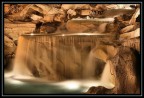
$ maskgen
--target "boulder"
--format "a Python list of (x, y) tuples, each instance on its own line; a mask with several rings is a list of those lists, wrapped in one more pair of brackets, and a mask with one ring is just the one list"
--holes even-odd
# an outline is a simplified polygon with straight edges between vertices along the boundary
[[(118, 49), (116, 48), (112, 45), (99, 45), (95, 50), (94, 48), (93, 53), (95, 57), (102, 60), (106, 62), (108, 59), (114, 57), (117, 53)], [(112, 53), (112, 51), (113, 51), (113, 52)]]
[(84, 19), (80, 20), (82, 19), (78, 20), (79, 19), (75, 20), (70, 20), (66, 23), (66, 27), (69, 32), (77, 33), (90, 32), (96, 32), (96, 31), (100, 33), (103, 33), (105, 30), (107, 23), (109, 23), (109, 21), (103, 21), (99, 19), (94, 19), (92, 20), (88, 19), (90, 20)]
[(12, 40), (18, 40), (18, 38), (21, 34), (30, 33), (34, 32), (36, 27), (37, 26), (33, 23), (27, 22), (11, 22), (5, 19), (4, 22), (5, 20), (4, 27), (4, 33), (5, 33), (11, 37), (12, 38), (14, 39)]
[(141, 62), (140, 55), (138, 52), (128, 47), (122, 47), (124, 46), (120, 47), (119, 48), (119, 49), (116, 55), (111, 59), (110, 59), (112, 66), (116, 69), (113, 72), (114, 77), (115, 75), (115, 87), (111, 89), (108, 90), (106, 87), (94, 87), (94, 86), (89, 89), (86, 93), (89, 94), (140, 94), (140, 76), (141, 78), (140, 72), (141, 74), (140, 69), (141, 71), (140, 62)]
[(140, 37), (140, 28), (137, 28), (136, 30), (122, 34), (120, 36), (120, 40), (133, 38)]
[(102, 86), (98, 86), (98, 87), (93, 86), (89, 88), (89, 90), (84, 94), (115, 94), (110, 91), (113, 91), (109, 89)]
[(14, 43), (12, 39), (11, 39), (6, 36), (4, 36), (4, 55), (6, 56), (7, 55), (11, 55), (15, 52), (16, 46)]

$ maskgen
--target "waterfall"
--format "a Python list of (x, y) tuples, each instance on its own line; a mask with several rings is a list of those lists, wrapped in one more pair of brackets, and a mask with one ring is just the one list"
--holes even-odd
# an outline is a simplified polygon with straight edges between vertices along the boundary
[(40, 78), (42, 78), (53, 81), (71, 80), (74, 79), (82, 80), (89, 79), (100, 79), (97, 77), (101, 77), (102, 73), (102, 71), (98, 71), (99, 67), (103, 69), (104, 69), (103, 65), (99, 61), (93, 54), (94, 49), (99, 46), (99, 42), (102, 41), (109, 41), (113, 39), (110, 35), (100, 35), (94, 34), (90, 35), (89, 32), (87, 35), (85, 32), (85, 35), (77, 34), (69, 35), (68, 37), (65, 33), (65, 35), (36, 35), (24, 35), (19, 37), (18, 44), (15, 61), (13, 69), (14, 76), (19, 75), (30, 76)]

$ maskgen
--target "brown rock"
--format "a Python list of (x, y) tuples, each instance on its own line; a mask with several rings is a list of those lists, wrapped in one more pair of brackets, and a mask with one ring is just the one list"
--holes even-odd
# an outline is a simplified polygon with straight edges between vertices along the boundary
[(10, 4), (4, 4), (4, 13), (7, 14), (9, 13), (10, 9)]
[(120, 35), (120, 39), (128, 39), (133, 38), (140, 37), (140, 28), (137, 28), (136, 30), (122, 34)]
[(11, 55), (15, 52), (16, 46), (14, 43), (12, 39), (10, 39), (6, 36), (4, 36), (4, 55), (7, 56), (7, 55)]
[(47, 4), (48, 6), (57, 8), (61, 8), (61, 5), (63, 4)]
[(54, 33), (56, 31), (56, 27), (46, 25), (42, 25), (44, 26), (41, 26), (40, 31), (40, 33)]
[[(96, 47), (95, 51), (94, 49), (93, 52), (96, 58), (100, 59), (106, 62), (108, 59), (114, 57), (117, 53), (118, 49), (111, 45), (99, 45), (97, 49)], [(113, 51), (113, 52), (112, 53), (112, 51)]]
[(42, 22), (53, 22), (54, 20), (54, 15), (45, 15), (43, 19), (42, 18)]
[(65, 10), (72, 9), (90, 9), (91, 8), (90, 5), (86, 4), (62, 4), (61, 8)]
[(26, 22), (16, 22), (14, 23), (9, 21), (5, 21), (4, 26), (4, 32), (8, 34), (6, 35), (8, 35), (14, 39), (12, 40), (18, 40), (18, 38), (21, 34), (30, 33), (31, 33), (35, 30), (36, 26), (34, 23)]
[(134, 26), (135, 25), (130, 25), (126, 27), (121, 30), (120, 33), (126, 33), (132, 30), (133, 30)]
[[(14, 15), (9, 15), (9, 17), (7, 17), (13, 21), (17, 21), (15, 20), (20, 21), (32, 21), (28, 18), (32, 18), (31, 19), (36, 21), (37, 20), (38, 22), (38, 18), (40, 22), (53, 22), (56, 15), (57, 17), (60, 13), (60, 16), (63, 16), (61, 15), (66, 16), (62, 14), (65, 14), (63, 10), (50, 6), (49, 6), (45, 4), (28, 4), (21, 12), (13, 14)], [(58, 17), (54, 20), (59, 21), (61, 21), (57, 19)]]
[(127, 40), (126, 40), (121, 44), (126, 47), (126, 46), (132, 48), (136, 50), (140, 53), (140, 38), (135, 38)]
[(93, 12), (91, 10), (81, 10), (81, 15), (89, 15)]
[(42, 4), (37, 4), (35, 5), (43, 10), (38, 12), (42, 13), (44, 16), (45, 17), (41, 20), (44, 22), (50, 22), (57, 21), (62, 22), (60, 21), (64, 20), (65, 16), (65, 14), (63, 10), (50, 6), (49, 6)]
[(62, 14), (56, 14), (54, 18), (54, 21), (59, 22), (64, 22), (66, 20), (66, 16), (65, 13), (60, 13)]
[(43, 17), (33, 14), (31, 16), (32, 21), (33, 20), (39, 20), (43, 18)]
[(105, 23), (104, 21), (90, 20), (70, 20), (66, 23), (66, 27), (69, 32), (72, 32), (77, 33), (75, 32), (79, 33), (80, 31), (80, 33), (85, 32), (93, 32), (98, 30), (100, 24)]
[[(135, 94), (138, 89), (140, 89), (139, 79), (140, 77), (140, 55), (135, 51), (127, 47), (123, 47), (119, 48), (118, 56), (115, 56), (113, 60), (112, 61), (114, 66), (116, 66), (116, 86), (115, 86), (117, 90), (118, 94)], [(116, 61), (117, 58), (118, 60), (118, 62), (114, 62)]]
[(76, 15), (76, 12), (74, 10), (70, 9), (67, 11), (67, 14), (71, 14), (69, 15), (74, 16)]
[(93, 17), (102, 18), (114, 18), (114, 17), (126, 14), (133, 14), (134, 12), (134, 10), (128, 9), (109, 9), (111, 10), (106, 10), (102, 11), (104, 10), (97, 12), (99, 13), (94, 14)]
[(103, 33), (107, 30), (106, 29), (107, 23), (101, 23), (103, 24), (99, 25), (98, 30), (98, 32)]
[(136, 20), (136, 19), (138, 16), (139, 14), (140, 16), (140, 8), (137, 8), (131, 19), (130, 18), (129, 24), (135, 24)]
[(90, 87), (88, 91), (87, 90), (86, 94), (113, 94), (115, 93), (110, 91), (113, 91), (102, 86), (97, 86), (99, 87), (92, 86), (94, 87)]
[(120, 47), (118, 52), (113, 59), (111, 59), (112, 64), (115, 68), (114, 72), (115, 80), (116, 80), (115, 83), (115, 87), (113, 89), (109, 89), (109, 90), (104, 87), (92, 87), (86, 92), (89, 94), (140, 94), (140, 68), (141, 70), (140, 65), (140, 56), (136, 51), (131, 49), (127, 47)]

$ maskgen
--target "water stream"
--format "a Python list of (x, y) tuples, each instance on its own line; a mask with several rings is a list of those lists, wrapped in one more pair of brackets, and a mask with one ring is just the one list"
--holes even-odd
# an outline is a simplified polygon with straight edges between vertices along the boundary
[(82, 85), (87, 87), (100, 85), (98, 81), (101, 79), (105, 65), (105, 64), (106, 63), (101, 60), (96, 58), (94, 51), (103, 41), (110, 41), (114, 38), (110, 35), (103, 35), (87, 33), (81, 34), (82, 33), (79, 33), (75, 34), (62, 34), (46, 35), (40, 34), (42, 35), (36, 34), (38, 35), (29, 34), (20, 36), (18, 41), (18, 45), (16, 55), (15, 61), (13, 69), (12, 74), (13, 79), (23, 80), (24, 78), (22, 77), (30, 77), (37, 78), (37, 80), (41, 80), (43, 79), (47, 81), (49, 81), (49, 83), (55, 83), (60, 85), (64, 85), (68, 84), (70, 86), (75, 88), (76, 84), (73, 85), (69, 83), (65, 83), (65, 81), (75, 81), (79, 84), (77, 85)]

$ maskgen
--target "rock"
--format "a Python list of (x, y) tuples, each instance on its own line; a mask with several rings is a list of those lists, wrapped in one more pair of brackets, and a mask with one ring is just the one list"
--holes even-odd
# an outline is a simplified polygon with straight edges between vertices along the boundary
[(127, 47), (119, 47), (119, 50), (115, 56), (111, 59), (110, 60), (113, 67), (114, 65), (115, 71), (114, 69), (113, 74), (115, 77), (115, 87), (111, 89), (108, 89), (104, 87), (98, 86), (99, 87), (94, 87), (94, 86), (89, 89), (86, 93), (87, 94), (140, 94), (140, 73), (141, 75), (140, 69), (141, 71), (140, 64), (140, 54), (134, 50)]
[(106, 27), (108, 23), (101, 23), (103, 24), (99, 25), (98, 30), (98, 32), (103, 33), (106, 31)]
[(135, 22), (135, 24), (133, 25), (129, 25), (121, 29), (120, 32), (121, 34), (133, 31), (137, 29), (138, 28), (140, 28), (140, 23), (139, 22)]
[(133, 30), (134, 26), (135, 25), (130, 25), (126, 27), (121, 30), (120, 33), (126, 33)]
[(90, 10), (81, 10), (81, 15), (85, 15), (86, 16), (91, 14), (93, 12)]
[(56, 27), (46, 25), (42, 25), (40, 28), (40, 33), (54, 33), (56, 31)]
[(53, 22), (54, 20), (54, 15), (45, 15), (43, 19), (42, 18), (42, 22)]
[(67, 11), (67, 14), (71, 14), (69, 15), (74, 16), (76, 15), (76, 12), (74, 10), (70, 9)]
[(12, 40), (18, 40), (18, 38), (21, 34), (30, 33), (31, 33), (35, 30), (36, 26), (34, 23), (26, 22), (15, 22), (15, 23), (7, 21), (7, 22), (4, 23), (4, 33), (5, 33), (11, 37), (12, 38), (14, 39)]
[(132, 38), (134, 39), (125, 40), (122, 44), (123, 46), (132, 48), (136, 50), (140, 53), (140, 38)]
[(135, 12), (129, 22), (129, 24), (135, 24), (136, 20), (136, 19), (140, 14), (140, 8), (137, 8)]
[(62, 22), (66, 21), (66, 14), (64, 12), (60, 14), (56, 14), (54, 18), (54, 21), (58, 22)]
[(35, 6), (36, 6), (41, 9), (42, 9), (42, 12), (39, 12), (45, 15), (51, 15), (60, 13), (59, 9), (49, 6), (48, 6), (44, 4), (35, 4)]
[(33, 20), (39, 20), (43, 18), (43, 17), (33, 14), (32, 14), (30, 18)]
[(10, 10), (10, 4), (4, 4), (4, 14), (8, 14)]
[(90, 9), (91, 8), (90, 5), (86, 4), (62, 4), (61, 8), (65, 10), (72, 9)]
[(95, 57), (102, 60), (106, 62), (106, 61), (108, 57), (108, 55), (101, 49), (96, 49), (96, 51), (94, 51), (94, 53)]
[(44, 22), (48, 22), (59, 21), (60, 22), (64, 20), (65, 16), (65, 14), (63, 10), (61, 9), (60, 9), (53, 7), (42, 4), (36, 4), (36, 6), (42, 9), (42, 13), (40, 10), (39, 12), (43, 14), (44, 18), (41, 20)]
[(70, 9), (67, 11), (68, 19), (72, 19), (70, 18), (77, 15), (75, 14), (77, 14), (75, 10)]
[(9, 15), (13, 14), (18, 13), (24, 9), (26, 5), (27, 4), (4, 4), (4, 15)]
[(69, 32), (77, 33), (81, 32), (79, 33), (85, 32), (96, 29), (96, 26), (90, 22), (86, 22), (80, 21), (77, 22), (73, 21), (69, 21), (66, 23), (66, 27)]
[(4, 69), (11, 71), (12, 71), (15, 58), (14, 57), (10, 57), (6, 56), (8, 57), (4, 57)]
[(21, 12), (11, 15), (10, 14), (8, 18), (12, 20), (13, 21), (17, 21), (15, 20), (20, 21), (31, 21), (30, 19), (31, 17), (31, 19), (36, 21), (36, 20), (40, 22), (53, 22), (56, 15), (57, 18), (54, 20), (58, 21), (62, 21), (60, 20), (58, 20), (59, 15), (61, 19), (63, 15), (64, 17), (65, 15), (64, 11), (55, 7), (49, 6), (45, 4), (28, 4)]
[[(79, 33), (88, 32), (94, 32), (98, 31), (99, 26), (102, 27), (103, 27), (107, 24), (105, 24), (101, 26), (100, 25), (104, 23), (108, 23), (108, 21), (104, 22), (106, 21), (99, 21), (96, 19), (92, 20), (88, 20), (84, 19), (86, 20), (70, 20), (66, 23), (66, 27), (69, 32), (77, 33), (81, 32)], [(99, 31), (103, 32), (104, 31), (99, 29)]]
[[(115, 68), (116, 78), (116, 82), (115, 89), (117, 89), (117, 93), (120, 94), (135, 94), (138, 89), (140, 89), (140, 79), (139, 81), (140, 77), (140, 54), (134, 50), (129, 48), (130, 47), (120, 47), (119, 50), (118, 54), (111, 60), (113, 65), (117, 68)], [(130, 88), (132, 89), (129, 89)], [(140, 92), (139, 93), (140, 95)]]
[(137, 28), (136, 30), (122, 34), (120, 36), (120, 40), (124, 39), (128, 39), (133, 38), (140, 37), (140, 28)]
[(106, 28), (104, 32), (102, 33), (114, 33), (114, 35), (116, 31), (117, 33), (117, 26), (116, 25), (112, 23), (108, 23), (106, 26)]
[[(111, 58), (115, 56), (118, 50), (118, 49), (111, 45), (99, 45), (98, 48), (97, 48), (93, 50), (93, 54), (94, 54), (96, 58), (100, 59), (106, 62), (109, 58)], [(113, 52), (112, 53), (112, 51), (113, 51)]]
[(92, 9), (94, 10), (107, 10), (106, 5), (104, 4), (98, 4), (95, 6), (96, 7)]
[(58, 8), (60, 9), (62, 4), (47, 4), (48, 6)]
[(98, 13), (94, 15), (93, 16), (93, 17), (102, 18), (113, 18), (121, 15), (128, 14), (133, 14), (134, 12), (134, 10), (130, 9), (111, 9), (109, 10), (105, 10), (100, 13)]
[(67, 33), (68, 32), (66, 28), (66, 24), (67, 23), (63, 22), (59, 25), (61, 26), (58, 26), (57, 31), (54, 33)]
[(117, 53), (118, 52), (118, 48), (117, 48), (112, 45), (107, 45), (106, 47), (106, 51), (109, 57), (109, 58), (113, 58)]
[(15, 52), (16, 46), (14, 43), (12, 39), (10, 39), (6, 36), (4, 36), (4, 55), (7, 56), (7, 55), (11, 55)]
[(93, 86), (89, 88), (89, 90), (84, 94), (115, 94), (115, 92), (113, 92), (109, 89), (102, 86), (98, 86), (98, 87)]
[[(11, 11), (9, 12), (13, 13), (6, 18), (10, 19), (12, 21), (23, 21), (31, 14), (29, 13), (31, 12), (27, 13), (29, 11), (30, 7), (34, 6), (32, 5), (34, 4), (27, 4), (29, 5), (24, 4), (20, 4), (21, 6), (20, 7), (21, 9), (20, 10), (18, 9), (19, 7), (16, 7), (19, 5), (13, 4), (11, 8)], [(21, 7), (22, 7), (23, 8), (21, 8)], [(31, 10), (32, 11), (31, 9), (30, 12)]]

